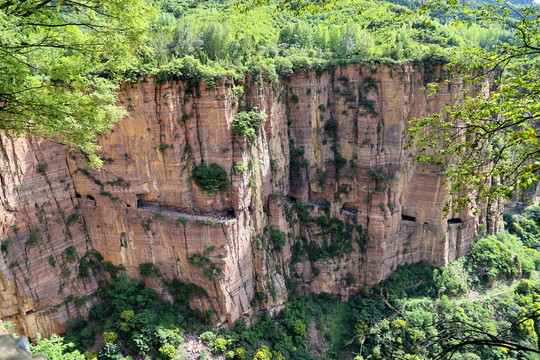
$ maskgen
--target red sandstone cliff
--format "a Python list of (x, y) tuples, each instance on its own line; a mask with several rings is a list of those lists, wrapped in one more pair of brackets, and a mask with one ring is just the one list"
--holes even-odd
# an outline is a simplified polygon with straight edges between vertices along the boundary
[[(118, 124), (112, 133), (99, 139), (106, 164), (100, 172), (83, 171), (75, 159), (53, 144), (37, 141), (1, 139), (2, 156), (0, 161), (2, 188), (0, 213), (2, 238), (11, 240), (0, 266), (3, 290), (0, 296), (0, 318), (14, 320), (21, 331), (33, 336), (32, 328), (45, 335), (60, 330), (67, 317), (83, 315), (91, 302), (70, 300), (94, 293), (96, 286), (94, 278), (77, 278), (78, 262), (67, 257), (67, 247), (75, 247), (80, 257), (91, 248), (100, 252), (108, 262), (124, 265), (131, 276), (139, 277), (139, 263), (154, 263), (166, 277), (202, 286), (209, 295), (192, 299), (191, 305), (203, 310), (214, 310), (216, 324), (230, 323), (241, 317), (249, 318), (262, 307), (277, 310), (287, 297), (286, 283), (304, 292), (327, 292), (339, 294), (345, 299), (365, 285), (376, 284), (401, 264), (425, 260), (438, 267), (468, 252), (479, 220), (469, 213), (451, 214), (449, 224), (441, 211), (446, 199), (441, 178), (434, 169), (424, 168), (410, 161), (410, 155), (405, 149), (407, 120), (438, 111), (461, 96), (460, 89), (443, 82), (437, 96), (428, 98), (423, 85), (444, 75), (440, 66), (426, 69), (423, 65), (373, 66), (348, 65), (320, 74), (313, 72), (293, 76), (278, 85), (252, 83), (248, 77), (241, 85), (221, 82), (214, 86), (174, 82), (155, 87), (151, 79), (124, 85), (119, 100), (132, 115)], [(225, 194), (206, 195), (191, 179), (191, 169), (200, 162), (220, 164), (229, 174), (232, 186)], [(269, 117), (253, 146), (232, 133), (231, 124), (241, 102), (264, 111)], [(292, 208), (293, 199), (307, 206), (311, 218), (324, 217), (335, 224), (324, 229), (314, 221), (303, 221)], [(195, 254), (203, 254), (221, 272), (213, 277), (188, 259)], [(176, 221), (181, 214), (208, 216), (235, 216), (235, 221), (208, 223), (189, 218), (184, 222)], [(275, 247), (264, 228), (268, 225), (287, 234), (285, 246)], [(308, 246), (333, 250), (313, 260), (304, 252)], [(241, 160), (249, 169), (245, 174), (233, 174), (232, 166)], [(243, 85), (245, 93), (242, 99), (232, 98), (230, 88)], [(261, 305), (251, 306), (257, 293), (266, 295)], [(159, 280), (149, 279), (148, 285), (160, 291)], [(326, 199), (331, 205), (326, 213), (320, 205)]]

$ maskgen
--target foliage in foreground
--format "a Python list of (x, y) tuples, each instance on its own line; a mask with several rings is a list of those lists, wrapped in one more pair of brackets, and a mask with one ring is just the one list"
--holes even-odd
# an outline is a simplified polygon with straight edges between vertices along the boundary
[[(508, 5), (495, 5), (488, 3), (475, 8), (471, 13), (476, 22), (494, 25), (512, 33), (515, 41), (486, 48), (465, 48), (458, 52), (448, 67), (454, 74), (450, 82), (461, 87), (465, 83), (463, 101), (444, 108), (442, 112), (412, 121), (410, 145), (415, 146), (419, 153), (418, 160), (439, 166), (446, 179), (449, 195), (455, 195), (452, 201), (458, 210), (468, 206), (475, 208), (476, 204), (487, 204), (487, 208), (496, 207), (501, 197), (511, 198), (538, 181), (537, 175), (540, 170), (538, 132), (538, 121), (540, 117), (540, 72), (539, 63), (540, 47), (540, 10), (536, 5), (515, 9)], [(428, 3), (427, 8), (437, 11), (442, 7), (453, 14), (462, 10), (460, 3), (434, 0)], [(490, 81), (489, 89), (480, 90), (486, 81)], [(437, 89), (437, 84), (429, 84), (434, 93)]]
[(120, 0), (104, 2), (93, 0), (73, 1), (69, 0), (61, 1), (45, 0), (16, 2), (3, 0), (0, 4), (0, 62), (2, 66), (0, 72), (0, 130), (12, 136), (30, 135), (54, 140), (83, 153), (91, 165), (98, 166), (102, 163), (97, 154), (96, 133), (108, 132), (113, 124), (127, 114), (125, 109), (116, 106), (117, 96), (117, 75), (128, 68), (134, 60), (136, 51), (141, 47), (143, 34), (153, 13), (151, 6), (142, 0)]

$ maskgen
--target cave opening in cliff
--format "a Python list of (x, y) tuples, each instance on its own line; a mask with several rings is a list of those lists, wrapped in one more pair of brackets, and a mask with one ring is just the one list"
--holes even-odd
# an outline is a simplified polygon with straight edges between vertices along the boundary
[(87, 199), (92, 201), (96, 201), (94, 196), (90, 195), (86, 195), (86, 197)]
[(462, 220), (458, 218), (452, 218), (447, 221), (448, 226), (449, 225), (456, 224), (461, 224), (462, 222)]
[(151, 204), (147, 201), (144, 201), (141, 195), (136, 195), (137, 203), (137, 208), (144, 208), (150, 205)]
[(401, 220), (403, 221), (407, 221), (414, 222), (416, 221), (416, 218), (412, 216), (407, 216), (409, 215), (402, 214), (401, 216)]

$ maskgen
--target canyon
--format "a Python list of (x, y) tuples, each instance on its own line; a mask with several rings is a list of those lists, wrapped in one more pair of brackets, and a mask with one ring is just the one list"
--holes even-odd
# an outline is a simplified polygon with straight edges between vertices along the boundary
[[(424, 261), (439, 267), (468, 252), (484, 219), (469, 210), (442, 212), (448, 199), (438, 169), (413, 162), (411, 150), (405, 150), (408, 120), (438, 111), (462, 97), (461, 87), (441, 80), (449, 76), (442, 65), (415, 63), (400, 65), (342, 65), (320, 73), (295, 74), (275, 84), (246, 75), (243, 80), (222, 79), (207, 83), (171, 81), (156, 86), (150, 77), (122, 85), (118, 103), (128, 109), (130, 116), (116, 124), (112, 133), (98, 137), (105, 164), (101, 170), (88, 170), (80, 157), (51, 142), (34, 139), (13, 139), (1, 134), (0, 180), (2, 184), (0, 215), (3, 259), (0, 263), (0, 318), (14, 323), (16, 331), (31, 337), (61, 332), (66, 319), (87, 315), (98, 286), (98, 275), (88, 268), (81, 276), (81, 266), (87, 259), (98, 256), (111, 267), (122, 265), (129, 276), (139, 278), (167, 300), (164, 282), (173, 278), (205, 289), (190, 300), (190, 306), (211, 314), (214, 325), (229, 326), (239, 319), (248, 321), (264, 309), (276, 313), (286, 301), (289, 293), (333, 293), (344, 299), (386, 278), (401, 264)], [(210, 194), (199, 187), (192, 178), (192, 169), (200, 163), (220, 165), (226, 172), (231, 185), (224, 191)], [(243, 106), (255, 107), (268, 116), (253, 143), (231, 131), (234, 117)], [(439, 82), (439, 91), (431, 97), (424, 87), (433, 80)], [(155, 270), (150, 276), (140, 276), (143, 268)], [(237, 163), (244, 164), (246, 171), (235, 171)], [(232, 91), (242, 86), (243, 92)]]

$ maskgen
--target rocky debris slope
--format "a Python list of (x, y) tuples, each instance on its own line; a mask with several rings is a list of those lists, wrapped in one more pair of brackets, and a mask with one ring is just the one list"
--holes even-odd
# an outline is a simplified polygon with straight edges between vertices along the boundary
[[(231, 324), (239, 318), (248, 319), (262, 309), (277, 311), (287, 298), (288, 290), (337, 293), (344, 298), (387, 277), (398, 265), (423, 260), (439, 266), (468, 252), (480, 220), (467, 211), (443, 216), (442, 207), (447, 199), (438, 171), (412, 163), (410, 153), (405, 150), (407, 121), (438, 110), (461, 97), (461, 89), (442, 82), (440, 92), (432, 98), (421, 87), (445, 76), (441, 66), (409, 65), (338, 66), (321, 74), (313, 72), (294, 75), (275, 85), (247, 77), (240, 83), (225, 79), (212, 83), (170, 82), (156, 87), (150, 78), (122, 86), (119, 102), (130, 110), (130, 117), (118, 123), (112, 133), (99, 139), (106, 164), (101, 172), (85, 170), (75, 156), (67, 155), (58, 146), (35, 141), (2, 139), (1, 179), (3, 187), (1, 215), (5, 262), (0, 262), (3, 290), (0, 296), (0, 317), (14, 320), (21, 331), (32, 335), (28, 324), (46, 334), (60, 330), (63, 319), (84, 314), (90, 303), (86, 297), (96, 289), (93, 275), (77, 276), (83, 254), (94, 249), (114, 265), (123, 264), (131, 276), (140, 277), (139, 264), (155, 264), (162, 277), (146, 278), (147, 284), (162, 294), (162, 279), (175, 277), (183, 282), (197, 284), (208, 293), (192, 298), (191, 305), (204, 311), (211, 310), (216, 324)], [(220, 165), (231, 183), (225, 191), (208, 194), (192, 178), (193, 171), (200, 163)], [(246, 105), (267, 113), (267, 120), (252, 141), (231, 131), (235, 115)]]

